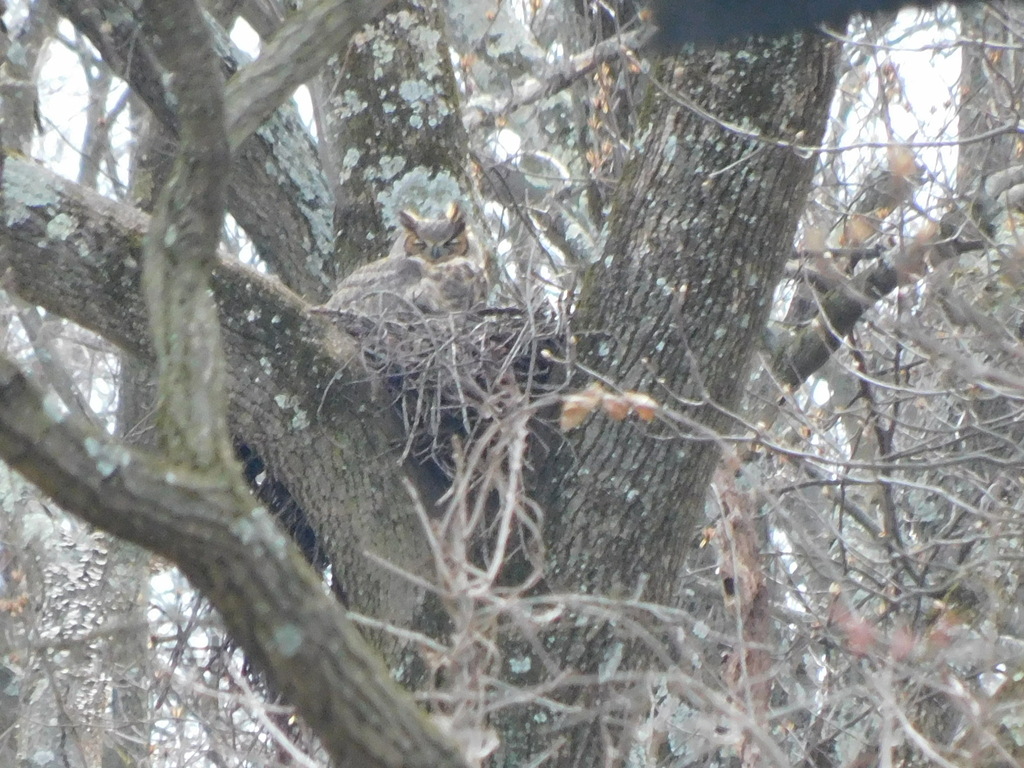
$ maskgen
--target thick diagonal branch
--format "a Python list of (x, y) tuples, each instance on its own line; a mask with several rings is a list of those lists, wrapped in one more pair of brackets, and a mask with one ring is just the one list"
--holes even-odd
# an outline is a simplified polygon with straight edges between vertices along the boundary
[(393, 683), (383, 665), (365, 645), (337, 602), (323, 592), (317, 579), (299, 553), (247, 493), (240, 496), (231, 482), (211, 481), (208, 474), (188, 473), (140, 452), (131, 452), (80, 420), (61, 415), (48, 405), (11, 362), (0, 356), (0, 457), (70, 512), (107, 531), (141, 545), (175, 562), (221, 612), (234, 637), (265, 666), (276, 686), (297, 706), (338, 764), (379, 768), (462, 768), (464, 764), (456, 749), (442, 738), (406, 694)]
[[(420, 494), (429, 499), (440, 493), (435, 481), (414, 466), (400, 463), (405, 433), (386, 402), (376, 398), (353, 341), (322, 318), (308, 313), (309, 305), (278, 282), (226, 258), (214, 270), (213, 288), (221, 307), (220, 321), (227, 354), (231, 428), (275, 467), (276, 475), (289, 483), (298, 502), (323, 535), (337, 579), (351, 590), (353, 605), (363, 612), (400, 624), (409, 621), (419, 605), (418, 589), (365, 557), (367, 551), (429, 579), (432, 561), (402, 478), (411, 477)], [(27, 161), (8, 158), (4, 178), (5, 221), (0, 226), (0, 279), (8, 290), (98, 333), (125, 351), (148, 361), (153, 359), (140, 288), (141, 243), (150, 218), (130, 207), (117, 204)]]

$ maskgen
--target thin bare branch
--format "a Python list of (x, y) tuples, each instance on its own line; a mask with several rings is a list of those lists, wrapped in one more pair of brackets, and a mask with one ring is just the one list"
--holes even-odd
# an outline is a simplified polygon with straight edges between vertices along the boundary
[(604, 40), (587, 50), (572, 56), (557, 65), (553, 70), (542, 77), (525, 77), (512, 84), (509, 94), (498, 97), (483, 95), (474, 98), (466, 107), (463, 114), (463, 122), (467, 130), (472, 130), (487, 122), (493, 122), (499, 115), (504, 115), (553, 95), (567, 88), (590, 73), (602, 63), (616, 59), (639, 47), (650, 37), (651, 31), (645, 28)]

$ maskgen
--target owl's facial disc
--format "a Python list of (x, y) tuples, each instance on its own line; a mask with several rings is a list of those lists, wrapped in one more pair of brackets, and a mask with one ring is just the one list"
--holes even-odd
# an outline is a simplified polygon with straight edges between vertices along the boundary
[(425, 253), (427, 249), (427, 244), (421, 239), (411, 234), (405, 238), (405, 250), (408, 255), (419, 255)]
[(468, 252), (469, 241), (464, 231), (451, 238), (445, 243), (445, 247), (448, 253), (454, 256), (463, 256)]

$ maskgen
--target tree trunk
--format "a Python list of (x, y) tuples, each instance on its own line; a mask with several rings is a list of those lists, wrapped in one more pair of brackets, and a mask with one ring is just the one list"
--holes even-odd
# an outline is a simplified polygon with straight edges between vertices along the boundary
[[(636, 596), (647, 601), (678, 605), (680, 577), (704, 517), (704, 497), (721, 450), (721, 437), (737, 427), (729, 413), (737, 404), (782, 266), (787, 259), (814, 168), (815, 153), (791, 145), (815, 147), (823, 134), (833, 90), (834, 46), (819, 36), (798, 36), (728, 55), (720, 51), (664, 62), (657, 70), (645, 106), (648, 132), (627, 172), (613, 206), (604, 253), (586, 274), (574, 320), (578, 362), (614, 387), (649, 394), (663, 405), (661, 416), (652, 426), (593, 415), (545, 464), (534, 492), (545, 511), (546, 581), (552, 591)], [(549, 650), (565, 672), (594, 675), (627, 647), (622, 668), (642, 669), (645, 656), (630, 639), (599, 623), (556, 633)], [(571, 727), (557, 766), (590, 766), (627, 753), (630, 736), (612, 702), (630, 706), (630, 699), (590, 688), (587, 697), (603, 701), (603, 716)], [(547, 718), (525, 717), (506, 737), (505, 766), (521, 765), (541, 743), (551, 744)]]

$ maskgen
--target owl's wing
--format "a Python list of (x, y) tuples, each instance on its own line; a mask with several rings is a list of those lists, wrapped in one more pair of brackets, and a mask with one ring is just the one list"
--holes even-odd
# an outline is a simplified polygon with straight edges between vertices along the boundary
[(406, 257), (391, 256), (360, 267), (343, 280), (325, 305), (326, 309), (378, 314), (391, 311), (405, 301), (410, 288), (422, 278), (424, 273), (422, 263)]

